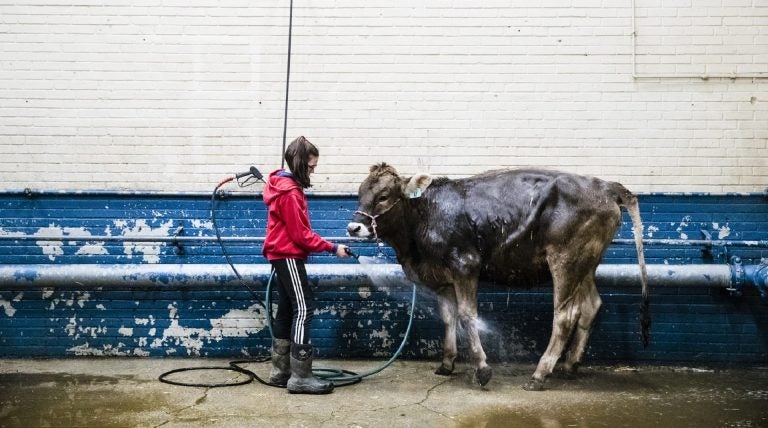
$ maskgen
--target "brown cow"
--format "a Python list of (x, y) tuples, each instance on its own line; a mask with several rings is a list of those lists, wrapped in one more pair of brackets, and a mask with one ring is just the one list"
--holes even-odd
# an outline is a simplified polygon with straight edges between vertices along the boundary
[(371, 166), (369, 175), (359, 187), (359, 208), (348, 228), (349, 236), (380, 238), (393, 248), (404, 271), (409, 279), (437, 293), (441, 317), (445, 325), (442, 365), (435, 372), (440, 375), (452, 374), (457, 353), (456, 331), (459, 320), (466, 328), (477, 381), (484, 386), (492, 376), (478, 335), (477, 288), (481, 280), (514, 286), (526, 285), (551, 279), (554, 287), (554, 318), (550, 341), (531, 379), (523, 388), (540, 391), (566, 349), (563, 370), (574, 375), (580, 363), (601, 302), (594, 280), (597, 266), (619, 227), (621, 217), (620, 206), (624, 206), (631, 216), (641, 273), (642, 301), (641, 323), (643, 344), (648, 345), (650, 321), (648, 306), (647, 277), (642, 245), (642, 226), (636, 197), (621, 184), (583, 176), (548, 170), (497, 170), (462, 179), (432, 178), (424, 173), (402, 179), (393, 167), (383, 163)]

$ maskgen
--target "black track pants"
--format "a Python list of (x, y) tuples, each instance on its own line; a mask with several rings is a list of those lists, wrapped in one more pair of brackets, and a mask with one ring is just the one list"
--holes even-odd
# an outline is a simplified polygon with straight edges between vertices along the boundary
[(289, 339), (296, 344), (309, 344), (309, 330), (315, 308), (314, 298), (309, 286), (304, 261), (299, 259), (284, 259), (270, 261), (276, 276), (276, 287), (279, 296), (277, 312), (272, 325), (274, 338)]

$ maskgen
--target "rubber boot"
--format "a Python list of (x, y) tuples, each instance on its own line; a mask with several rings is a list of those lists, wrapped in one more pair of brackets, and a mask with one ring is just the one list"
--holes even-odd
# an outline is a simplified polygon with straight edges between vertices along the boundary
[(283, 339), (273, 338), (271, 358), (272, 366), (270, 373), (270, 383), (283, 387), (287, 385), (288, 380), (291, 376), (290, 363), (290, 347), (291, 341), (288, 339)]
[(320, 379), (314, 376), (312, 371), (313, 353), (312, 345), (307, 345), (292, 343), (290, 361), (291, 376), (287, 383), (287, 388), (290, 393), (313, 394), (326, 394), (333, 391), (334, 387), (332, 382)]

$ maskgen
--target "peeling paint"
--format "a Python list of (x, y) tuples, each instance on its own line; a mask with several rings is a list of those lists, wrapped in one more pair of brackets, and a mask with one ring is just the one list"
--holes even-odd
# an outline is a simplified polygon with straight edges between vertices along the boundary
[(178, 309), (175, 302), (168, 306), (171, 325), (163, 331), (162, 338), (156, 338), (149, 347), (153, 348), (164, 347), (170, 344), (184, 347), (189, 355), (199, 355), (205, 342), (221, 341), (225, 337), (246, 337), (251, 334), (256, 334), (266, 328), (266, 317), (260, 304), (255, 304), (245, 309), (232, 309), (221, 318), (209, 320), (213, 329), (191, 328), (184, 327), (179, 324)]
[(85, 336), (89, 336), (95, 339), (99, 335), (105, 335), (107, 332), (107, 326), (100, 326), (96, 327), (90, 326), (92, 327), (78, 327), (79, 334), (76, 336), (76, 340), (81, 334)]
[[(214, 226), (212, 221), (208, 220), (193, 219), (191, 221), (192, 228), (213, 230)], [(199, 236), (203, 236), (203, 232), (199, 230), (198, 235)]]
[(78, 323), (83, 321), (81, 317), (79, 320), (75, 314), (72, 317), (68, 319), (68, 322), (64, 329), (68, 336), (72, 337), (76, 340), (82, 336), (95, 338), (99, 335), (106, 335), (109, 329), (105, 326), (79, 326)]
[(123, 352), (116, 348), (114, 348), (110, 345), (104, 345), (102, 349), (92, 348), (87, 341), (86, 343), (66, 349), (68, 353), (71, 353), (77, 356), (127, 356), (127, 352)]
[(94, 255), (107, 255), (109, 254), (107, 250), (104, 246), (104, 243), (92, 244), (89, 243), (82, 246), (74, 255), (85, 255), (89, 256)]
[(17, 310), (12, 307), (11, 302), (10, 302), (4, 299), (0, 299), (0, 307), (3, 307), (6, 316), (11, 317), (13, 317), (16, 311)]
[(689, 226), (689, 224), (692, 219), (691, 215), (687, 215), (682, 218), (676, 230), (679, 234), (680, 232), (680, 239), (686, 240), (688, 239), (688, 235), (682, 231), (684, 228)]
[(647, 229), (648, 233), (648, 237), (651, 238), (653, 237), (653, 233), (658, 231), (660, 230), (659, 227), (651, 225), (650, 227), (649, 225)]
[[(63, 293), (60, 295), (61, 299), (57, 298), (52, 299), (49, 309), (54, 309), (59, 303), (63, 302), (66, 307), (73, 307), (76, 303), (79, 308), (84, 308), (86, 303), (90, 301), (91, 295), (89, 291), (73, 291), (69, 298), (65, 298)], [(49, 290), (43, 297), (44, 299), (49, 297), (53, 294), (53, 290)], [(100, 309), (105, 309), (102, 304)]]
[[(42, 240), (36, 241), (36, 245), (41, 248), (43, 254), (48, 256), (49, 260), (55, 261), (56, 257), (64, 254), (63, 247), (65, 243), (71, 246), (77, 245), (76, 241), (66, 241), (66, 236), (92, 236), (91, 232), (83, 227), (61, 227), (51, 223), (48, 227), (40, 228), (30, 236), (45, 237), (54, 237), (64, 239), (62, 240)], [(77, 250), (76, 255), (104, 255), (109, 254), (102, 243), (87, 243)], [(22, 232), (10, 232), (0, 228), (0, 235), (7, 236), (27, 236)]]
[(76, 332), (77, 323), (76, 318), (76, 316), (72, 316), (74, 317), (70, 318), (68, 323), (64, 328), (67, 333), (68, 336), (74, 336)]
[(85, 344), (72, 347), (66, 351), (77, 356), (132, 356), (130, 355), (139, 356), (148, 356), (149, 353), (138, 348), (132, 350), (128, 349), (122, 350), (127, 347), (124, 343), (120, 342), (116, 346), (108, 345), (103, 345), (101, 349), (92, 347), (87, 341)]
[(214, 327), (211, 331), (212, 335), (216, 334), (218, 329), (221, 331), (222, 336), (227, 337), (246, 337), (252, 334), (257, 334), (265, 328), (265, 317), (261, 309), (262, 304), (255, 304), (243, 310), (237, 309), (231, 310), (221, 318), (210, 320), (212, 327)]
[[(169, 220), (163, 223), (158, 227), (153, 229), (143, 218), (138, 220), (131, 220), (134, 226), (129, 226), (129, 220), (114, 220), (113, 223), (116, 228), (120, 230), (121, 236), (128, 237), (136, 237), (169, 236), (169, 232), (173, 224), (173, 220)], [(147, 263), (151, 263), (155, 264), (160, 262), (159, 254), (161, 248), (164, 244), (160, 242), (153, 243), (151, 242), (140, 242), (142, 243), (124, 241), (123, 246), (124, 252), (130, 260), (135, 254), (140, 253), (144, 254), (142, 260)]]
[[(328, 308), (316, 309), (314, 313), (315, 316), (321, 316), (326, 314), (330, 314), (333, 318), (345, 318), (349, 312), (347, 309), (342, 310), (338, 310), (334, 307), (326, 307)], [(273, 312), (276, 312), (276, 309), (273, 309)]]
[[(56, 257), (64, 254), (62, 247), (64, 242), (58, 241), (36, 241), (36, 245), (42, 249), (43, 254), (47, 255), (50, 261), (55, 261)], [(36, 234), (37, 236), (41, 235), (41, 231), (48, 230), (48, 233), (44, 234), (47, 236), (55, 235), (58, 236), (63, 236), (62, 228), (57, 228), (52, 225), (46, 229), (40, 228)]]
[[(80, 308), (84, 308), (85, 303), (89, 301), (91, 296), (89, 292), (82, 292), (81, 296), (77, 299), (77, 303)], [(78, 294), (81, 292), (77, 292)]]
[(728, 224), (727, 224), (723, 226), (717, 227), (717, 223), (714, 223), (712, 227), (718, 230), (718, 239), (724, 239), (731, 235), (731, 230)]
[(122, 326), (118, 329), (118, 333), (124, 336), (133, 336), (133, 328), (129, 328)]
[[(38, 229), (32, 236), (41, 237), (55, 237), (63, 240), (42, 240), (36, 241), (36, 245), (40, 247), (44, 255), (47, 255), (51, 261), (55, 261), (56, 257), (64, 254), (63, 247), (67, 236), (83, 236), (88, 237), (93, 235), (83, 227), (76, 228), (74, 227), (62, 227), (51, 224), (47, 227)], [(94, 249), (99, 245), (90, 243), (85, 245), (89, 249), (86, 251), (98, 251)], [(69, 241), (67, 245), (76, 245), (76, 241)], [(105, 253), (96, 253), (99, 254), (107, 254)], [(100, 245), (103, 247), (103, 243)], [(78, 252), (82, 250), (82, 247)]]
[(389, 331), (382, 327), (382, 329), (377, 331), (378, 330), (373, 330), (370, 335), (371, 339), (378, 338), (382, 340), (382, 348), (388, 348), (393, 342), (390, 336)]
[(21, 232), (16, 232), (6, 231), (5, 229), (1, 228), (0, 229), (0, 236), (25, 236), (25, 233)]

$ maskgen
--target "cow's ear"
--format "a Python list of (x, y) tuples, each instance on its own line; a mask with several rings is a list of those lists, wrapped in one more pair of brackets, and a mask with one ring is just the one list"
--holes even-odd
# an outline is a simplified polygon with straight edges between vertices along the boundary
[(405, 197), (412, 198), (416, 198), (420, 197), (425, 189), (430, 185), (432, 181), (432, 177), (428, 174), (423, 173), (421, 174), (417, 174), (410, 178), (404, 189)]

